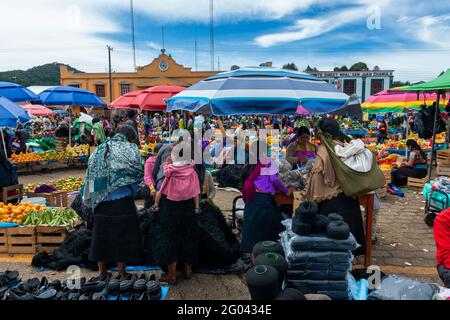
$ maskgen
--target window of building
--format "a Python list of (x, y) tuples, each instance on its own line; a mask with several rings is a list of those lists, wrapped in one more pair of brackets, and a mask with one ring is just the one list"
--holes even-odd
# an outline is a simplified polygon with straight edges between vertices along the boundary
[(348, 95), (351, 95), (356, 93), (356, 80), (354, 79), (347, 79), (343, 81), (343, 92)]
[(373, 95), (383, 90), (384, 88), (384, 79), (372, 79), (371, 82), (371, 95)]
[(69, 86), (71, 87), (80, 88), (80, 84), (70, 84)]
[(97, 84), (96, 86), (95, 84), (96, 94), (98, 97), (102, 97), (102, 98), (106, 97), (106, 93), (105, 86), (104, 84)]
[(123, 95), (129, 93), (131, 90), (131, 84), (127, 83), (122, 83), (121, 86), (121, 95)]

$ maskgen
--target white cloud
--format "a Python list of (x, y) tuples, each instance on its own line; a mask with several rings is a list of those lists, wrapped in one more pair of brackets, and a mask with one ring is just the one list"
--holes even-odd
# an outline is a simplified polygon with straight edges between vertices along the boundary
[(156, 43), (152, 41), (148, 41), (146, 42), (147, 46), (148, 47), (154, 50), (158, 50), (157, 51), (161, 50), (162, 46), (161, 45)]
[(297, 21), (295, 25), (290, 27), (282, 32), (269, 34), (257, 37), (255, 40), (257, 44), (263, 47), (269, 47), (280, 44), (312, 38), (329, 32), (346, 24), (364, 19), (365, 9), (361, 7), (358, 8), (341, 11), (335, 14), (330, 14), (311, 19), (301, 19)]

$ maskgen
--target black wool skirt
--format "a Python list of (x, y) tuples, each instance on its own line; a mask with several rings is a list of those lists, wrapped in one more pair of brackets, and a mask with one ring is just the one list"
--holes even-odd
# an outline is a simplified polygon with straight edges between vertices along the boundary
[(132, 265), (138, 265), (144, 262), (143, 251), (136, 207), (132, 197), (126, 197), (126, 198), (100, 203), (94, 211), (94, 220), (92, 241), (89, 256), (90, 261), (118, 262)]
[(319, 203), (319, 213), (327, 216), (332, 213), (336, 213), (342, 216), (344, 220), (349, 226), (351, 232), (357, 241), (361, 246), (354, 253), (355, 256), (364, 255), (366, 249), (364, 224), (363, 223), (362, 215), (358, 199), (357, 198), (347, 197), (342, 192), (336, 197)]
[(284, 228), (281, 223), (282, 219), (282, 216), (274, 200), (273, 196), (269, 194), (256, 192), (252, 200), (245, 205), (242, 241), (240, 247), (240, 251), (245, 252), (252, 252), (253, 248), (256, 243), (262, 241), (277, 241), (279, 238), (279, 233), (283, 231)]
[(154, 263), (158, 266), (163, 267), (175, 262), (180, 262), (194, 265), (198, 263), (199, 249), (199, 232), (194, 200), (192, 199), (184, 201), (173, 201), (169, 200), (163, 195), (161, 199), (160, 207), (160, 211), (155, 220), (152, 239), (152, 248), (151, 252)]

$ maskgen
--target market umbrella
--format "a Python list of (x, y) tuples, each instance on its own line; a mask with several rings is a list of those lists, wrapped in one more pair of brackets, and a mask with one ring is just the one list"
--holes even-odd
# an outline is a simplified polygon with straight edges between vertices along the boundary
[[(436, 100), (436, 93), (432, 92), (424, 92), (420, 93), (412, 92), (407, 92), (397, 91), (402, 88), (397, 88), (395, 89), (382, 91), (370, 97), (362, 104), (362, 108), (372, 114), (392, 112), (392, 113), (399, 112), (403, 112), (407, 109), (419, 110), (422, 105), (426, 104), (427, 106), (431, 106)], [(444, 101), (442, 101), (441, 106), (445, 107)]]
[(55, 114), (53, 111), (46, 107), (41, 105), (26, 104), (21, 106), (31, 115), (34, 116), (40, 116), (47, 117), (51, 116)]
[[(445, 96), (445, 92), (450, 90), (450, 69), (446, 69), (448, 70), (443, 74), (437, 78), (431, 81), (416, 85), (405, 87), (399, 88), (398, 91), (413, 92), (419, 93), (422, 92), (436, 92), (436, 106), (440, 106), (440, 99)], [(435, 145), (436, 129), (438, 110), (435, 110), (434, 117), (433, 133), (432, 144), (433, 149)], [(434, 159), (434, 151), (431, 154), (431, 163), (429, 168), (428, 177), (429, 181), (431, 181), (432, 166)]]
[[(29, 116), (25, 110), (15, 103), (4, 97), (0, 96), (0, 127), (16, 128), (18, 123), (25, 123), (31, 120), (30, 116)], [(6, 153), (6, 147), (4, 138), (3, 133), (3, 129), (1, 133), (5, 155)]]
[(14, 102), (19, 102), (38, 101), (39, 97), (34, 93), (25, 87), (15, 83), (7, 82), (0, 82), (0, 95)]
[(130, 106), (133, 107), (137, 107), (145, 111), (166, 111), (167, 106), (166, 105), (165, 100), (170, 98), (181, 92), (187, 88), (179, 86), (156, 86), (144, 90), (139, 93), (135, 99), (131, 101)]
[[(39, 98), (43, 105), (48, 106), (54, 105), (61, 106), (68, 106), (72, 107), (76, 106), (81, 107), (107, 107), (107, 104), (101, 100), (98, 96), (86, 90), (79, 88), (67, 86), (57, 86), (45, 90), (39, 94)], [(69, 143), (71, 146), (71, 125), (69, 125)]]
[(179, 110), (212, 114), (218, 116), (245, 114), (283, 115), (306, 114), (324, 114), (337, 110), (348, 104), (357, 103), (341, 92), (334, 86), (309, 74), (287, 70), (282, 70), (271, 68), (251, 68), (247, 69), (240, 69), (215, 75), (197, 83), (166, 101), (169, 112)]
[(145, 90), (139, 90), (135, 91), (132, 91), (126, 94), (121, 96), (111, 103), (109, 107), (111, 109), (137, 109), (140, 107), (136, 106), (131, 106), (131, 103), (136, 99), (138, 95), (144, 91)]

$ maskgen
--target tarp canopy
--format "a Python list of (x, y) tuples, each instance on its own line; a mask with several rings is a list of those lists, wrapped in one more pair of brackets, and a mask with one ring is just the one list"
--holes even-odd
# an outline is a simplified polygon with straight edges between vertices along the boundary
[(446, 69), (448, 70), (443, 74), (437, 78), (428, 82), (416, 85), (399, 88), (398, 91), (421, 91), (425, 92), (436, 91), (441, 91), (450, 90), (450, 69)]

